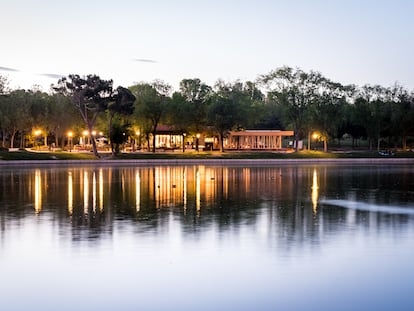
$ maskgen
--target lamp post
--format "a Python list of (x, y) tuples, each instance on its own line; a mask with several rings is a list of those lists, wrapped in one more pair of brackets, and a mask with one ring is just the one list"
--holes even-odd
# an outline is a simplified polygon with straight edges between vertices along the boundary
[(86, 130), (84, 131), (83, 132), (83, 149), (86, 149), (86, 138), (89, 134), (90, 133)]
[(135, 132), (135, 136), (136, 136), (135, 138), (134, 151), (137, 149), (137, 146), (140, 147), (140, 131), (138, 130), (136, 131)]
[(196, 150), (198, 153), (199, 149), (199, 141), (200, 135), (198, 132), (196, 135)]
[(42, 133), (42, 132), (39, 128), (37, 131), (36, 129), (33, 133), (35, 137), (35, 143), (36, 149), (40, 150), (38, 149), (40, 149), (39, 145), (40, 147), (40, 142), (38, 142), (38, 138)]
[(185, 151), (185, 146), (186, 148), (185, 141), (186, 133), (184, 133), (186, 132), (182, 133), (183, 138), (182, 141), (182, 149), (184, 153)]
[(312, 136), (312, 137), (315, 141), (319, 138), (319, 134), (316, 132), (314, 132)]
[(68, 138), (69, 150), (69, 152), (71, 152), (73, 143), (73, 132), (71, 131), (70, 130), (67, 134)]

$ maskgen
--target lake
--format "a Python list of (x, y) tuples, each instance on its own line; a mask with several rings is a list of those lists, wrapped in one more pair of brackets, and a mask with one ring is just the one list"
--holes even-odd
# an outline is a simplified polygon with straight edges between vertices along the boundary
[(0, 308), (4, 310), (233, 310), (414, 310), (414, 166), (407, 164), (384, 164), (379, 165), (291, 164), (265, 165), (184, 165), (180, 166), (86, 165), (0, 167)]

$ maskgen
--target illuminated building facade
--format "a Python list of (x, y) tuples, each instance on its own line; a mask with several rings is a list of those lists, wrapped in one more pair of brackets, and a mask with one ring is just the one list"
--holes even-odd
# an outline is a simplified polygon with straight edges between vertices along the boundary
[(294, 131), (266, 130), (246, 130), (244, 131), (234, 131), (230, 132), (229, 137), (225, 140), (224, 145), (225, 149), (244, 150), (278, 150), (283, 149), (283, 138), (288, 137), (294, 137)]

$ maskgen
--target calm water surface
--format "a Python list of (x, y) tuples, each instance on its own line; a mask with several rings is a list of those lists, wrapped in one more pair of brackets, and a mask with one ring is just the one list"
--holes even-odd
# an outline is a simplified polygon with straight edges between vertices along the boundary
[(414, 310), (414, 167), (407, 165), (377, 165), (335, 166), (331, 165), (233, 166), (223, 167), (196, 165), (197, 166), (111, 167), (107, 166), (0, 168), (0, 310), (310, 310)]

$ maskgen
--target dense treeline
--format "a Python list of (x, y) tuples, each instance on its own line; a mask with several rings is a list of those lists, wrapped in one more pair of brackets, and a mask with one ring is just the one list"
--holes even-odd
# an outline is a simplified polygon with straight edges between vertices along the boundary
[(318, 72), (308, 72), (288, 67), (282, 67), (261, 76), (254, 82), (229, 82), (219, 81), (212, 87), (197, 79), (185, 79), (180, 82), (179, 90), (172, 92), (172, 87), (160, 80), (149, 83), (139, 83), (128, 88), (119, 87), (114, 89), (111, 80), (103, 80), (93, 75), (82, 77), (74, 75), (59, 80), (49, 94), (38, 90), (7, 89), (7, 78), (0, 77), (0, 130), (1, 146), (9, 148), (33, 146), (33, 130), (40, 127), (48, 140), (62, 147), (67, 143), (67, 131), (71, 130), (80, 133), (86, 128), (90, 131), (97, 128), (110, 138), (115, 153), (128, 136), (134, 137), (138, 133), (147, 143), (147, 147), (155, 151), (155, 142), (153, 138), (160, 124), (168, 125), (178, 133), (189, 137), (201, 133), (218, 136), (221, 150), (224, 138), (230, 130), (255, 129), (290, 129), (295, 131), (295, 139), (310, 143), (311, 133), (317, 132), (327, 152), (329, 142), (335, 141), (338, 145), (346, 134), (351, 137), (355, 148), (361, 139), (366, 140), (370, 149), (391, 148), (408, 148), (414, 133), (414, 93), (397, 84), (391, 87), (343, 85), (328, 79)]

